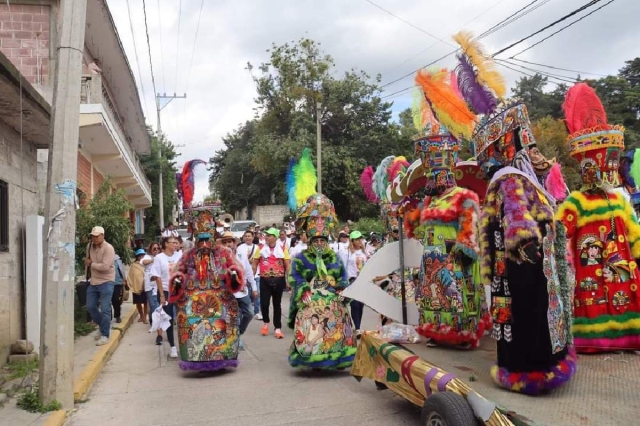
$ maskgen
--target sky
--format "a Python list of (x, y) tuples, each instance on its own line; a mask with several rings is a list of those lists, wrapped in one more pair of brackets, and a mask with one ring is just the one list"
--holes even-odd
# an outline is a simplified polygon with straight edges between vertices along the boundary
[[(532, 0), (435, 0), (429, 1), (355, 0), (203, 0), (145, 0), (151, 61), (149, 55), (142, 0), (107, 0), (138, 85), (147, 123), (157, 130), (153, 75), (155, 92), (181, 95), (186, 93), (186, 99), (174, 99), (161, 112), (162, 130), (178, 148), (178, 167), (191, 158), (207, 160), (223, 147), (222, 138), (254, 115), (255, 86), (246, 67), (248, 62), (257, 65), (268, 60), (268, 48), (274, 43), (293, 42), (303, 37), (315, 40), (335, 61), (335, 77), (352, 68), (363, 70), (373, 78), (380, 73), (383, 86), (409, 73), (412, 75), (384, 87), (385, 100), (392, 101), (395, 115), (412, 104), (412, 91), (397, 92), (412, 86), (414, 71), (456, 49), (452, 35), (463, 29), (479, 35), (532, 2)], [(617, 73), (627, 60), (640, 56), (640, 26), (636, 23), (640, 12), (640, 0), (613, 0), (610, 4), (522, 54), (516, 55), (517, 59), (578, 71), (586, 78)], [(493, 53), (535, 32), (585, 4), (588, 0), (537, 0), (529, 8), (527, 14), (482, 39), (485, 51)], [(590, 8), (500, 54), (498, 58), (507, 59), (571, 22), (610, 1), (602, 0)], [(208, 173), (204, 166), (197, 166), (194, 201), (201, 201), (208, 193)], [(524, 74), (499, 66), (510, 88)], [(520, 65), (575, 78), (577, 73), (545, 68), (520, 62)], [(455, 68), (455, 56), (451, 55), (435, 63), (442, 67)], [(511, 66), (521, 72), (533, 74), (530, 70)]]

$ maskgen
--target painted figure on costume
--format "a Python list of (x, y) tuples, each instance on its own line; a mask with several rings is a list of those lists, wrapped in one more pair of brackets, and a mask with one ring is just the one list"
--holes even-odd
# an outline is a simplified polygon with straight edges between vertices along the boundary
[(332, 201), (322, 194), (313, 194), (298, 211), (296, 229), (306, 232), (310, 242), (308, 248), (292, 259), (289, 280), (291, 291), (291, 298), (288, 324), (294, 331), (294, 338), (289, 353), (289, 362), (291, 366), (321, 369), (343, 369), (351, 366), (356, 352), (356, 337), (347, 306), (347, 301), (340, 295), (341, 291), (349, 285), (345, 268), (335, 252), (329, 247), (327, 238), (337, 221)]
[(238, 366), (238, 305), (233, 293), (240, 290), (244, 282), (244, 272), (231, 251), (227, 247), (213, 246), (209, 240), (216, 235), (215, 213), (206, 207), (190, 209), (189, 215), (194, 233), (198, 239), (197, 246), (183, 254), (170, 280), (170, 303), (175, 303), (177, 307), (177, 318), (180, 358), (179, 367), (184, 370), (197, 370), (210, 371)]
[(620, 186), (619, 163), (621, 153), (624, 148), (624, 127), (607, 124), (606, 113), (596, 93), (586, 83), (578, 83), (568, 91), (564, 105), (567, 126), (570, 133), (568, 138), (571, 154), (581, 165), (582, 187), (580, 191), (574, 191), (560, 207), (556, 217), (566, 226), (571, 250), (574, 254), (574, 263), (576, 272), (573, 331), (577, 352), (596, 352), (640, 349), (640, 277), (636, 261), (640, 256), (640, 227), (635, 213), (626, 195), (615, 189)]

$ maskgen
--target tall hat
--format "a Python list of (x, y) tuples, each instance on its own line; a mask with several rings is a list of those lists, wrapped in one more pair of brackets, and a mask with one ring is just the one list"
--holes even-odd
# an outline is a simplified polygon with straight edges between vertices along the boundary
[(317, 193), (310, 196), (302, 206), (298, 209), (296, 219), (296, 228), (304, 230), (309, 238), (320, 237), (328, 238), (331, 232), (336, 226), (338, 222), (333, 202), (323, 194)]
[(217, 223), (216, 219), (219, 212), (218, 208), (211, 206), (201, 206), (203, 207), (192, 208), (185, 211), (185, 219), (189, 224), (190, 231), (199, 239), (208, 239), (215, 238), (218, 236), (216, 228), (217, 228)]
[(603, 184), (614, 188), (621, 185), (619, 169), (621, 154), (624, 149), (624, 126), (607, 124), (607, 117), (603, 105), (594, 90), (585, 83), (577, 83), (568, 90), (563, 107), (566, 125), (569, 132), (568, 140), (570, 155), (580, 163), (581, 176), (584, 189), (602, 186)]

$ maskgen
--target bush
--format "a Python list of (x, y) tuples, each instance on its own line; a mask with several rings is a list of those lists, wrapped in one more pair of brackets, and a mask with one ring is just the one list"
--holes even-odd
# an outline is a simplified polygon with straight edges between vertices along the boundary
[(384, 223), (380, 219), (376, 218), (362, 218), (349, 227), (352, 230), (358, 230), (367, 238), (370, 232), (375, 232), (380, 236), (384, 236), (385, 230)]
[(128, 214), (132, 207), (128, 201), (123, 190), (113, 190), (109, 178), (106, 178), (93, 198), (83, 207), (77, 210), (76, 223), (76, 260), (77, 272), (81, 275), (85, 274), (84, 262), (87, 246), (90, 241), (89, 234), (94, 226), (102, 226), (105, 230), (105, 240), (112, 245), (125, 264), (129, 264), (133, 254), (129, 244), (134, 234)]
[(56, 399), (47, 405), (43, 405), (39, 398), (37, 388), (33, 388), (32, 390), (28, 390), (23, 393), (18, 397), (17, 406), (29, 412), (34, 413), (42, 413), (59, 410), (63, 407), (61, 405)]

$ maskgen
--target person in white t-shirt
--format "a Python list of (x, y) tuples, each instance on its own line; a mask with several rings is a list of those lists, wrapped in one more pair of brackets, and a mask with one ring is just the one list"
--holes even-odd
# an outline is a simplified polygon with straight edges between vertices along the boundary
[(305, 232), (302, 232), (299, 237), (299, 241), (290, 251), (290, 255), (291, 259), (292, 259), (302, 252), (308, 248), (307, 241), (308, 243), (308, 238)]
[[(255, 243), (255, 236), (253, 232), (247, 229), (242, 237), (244, 242), (237, 246), (236, 250), (238, 257), (246, 257), (250, 265), (257, 250), (259, 252), (262, 245)], [(257, 320), (262, 320), (263, 318), (260, 312), (260, 295), (259, 291), (260, 285), (259, 281), (260, 279), (260, 269), (258, 265), (254, 278), (258, 292), (255, 297), (252, 291), (249, 295), (253, 304), (253, 317)]]
[(175, 230), (172, 222), (169, 222), (166, 229), (163, 231), (161, 235), (164, 240), (164, 238), (173, 237), (177, 238), (179, 237), (179, 233)]
[[(181, 257), (176, 250), (178, 246), (178, 239), (172, 236), (163, 241), (163, 252), (155, 256), (151, 272), (152, 280), (156, 282), (157, 290), (158, 300), (164, 311), (174, 319), (174, 305), (168, 303), (169, 291), (169, 281), (171, 273)], [(168, 340), (171, 348), (169, 357), (173, 358), (178, 358), (177, 348), (175, 345), (173, 329), (173, 321), (166, 331)], [(162, 334), (162, 330), (158, 328), (158, 334), (156, 340), (156, 345), (161, 345), (163, 340)]]
[[(349, 246), (345, 249), (341, 250), (338, 254), (341, 258), (347, 272), (347, 277), (350, 283), (353, 283), (363, 268), (367, 260), (367, 257), (364, 251), (364, 239), (362, 233), (358, 231), (352, 231), (349, 236), (350, 241)], [(350, 305), (351, 309), (351, 314), (356, 330), (360, 330), (361, 322), (363, 314), (364, 304), (356, 300), (352, 300)]]
[(370, 237), (370, 241), (366, 243), (365, 248), (365, 253), (369, 259), (381, 246), (380, 241), (380, 239), (377, 234), (373, 233), (371, 233)]
[[(149, 245), (149, 247), (145, 256), (140, 260), (140, 264), (145, 268), (144, 279), (144, 289), (146, 294), (146, 298), (149, 306), (149, 323), (152, 323), (152, 314), (159, 305), (157, 297), (157, 286), (151, 278), (151, 268), (152, 268), (155, 256), (160, 252), (160, 244), (155, 242)], [(148, 332), (152, 332), (151, 328)]]
[[(252, 312), (251, 301), (247, 284), (251, 286), (251, 293), (254, 299), (259, 295), (251, 265), (245, 253), (241, 254), (236, 250), (236, 246), (239, 240), (234, 236), (232, 232), (226, 232), (220, 239), (221, 244), (231, 250), (236, 256), (245, 271), (245, 284), (242, 290), (234, 293), (234, 296), (237, 300), (240, 313), (240, 318), (238, 330), (240, 336), (243, 335), (254, 316)], [(241, 339), (239, 343), (239, 348), (244, 349)]]

